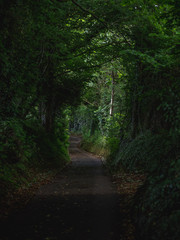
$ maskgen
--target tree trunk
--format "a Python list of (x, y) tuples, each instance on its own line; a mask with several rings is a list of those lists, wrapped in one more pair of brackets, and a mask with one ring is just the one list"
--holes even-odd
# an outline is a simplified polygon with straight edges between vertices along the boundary
[(53, 109), (53, 105), (51, 101), (50, 101), (46, 103), (46, 107), (45, 120), (45, 128), (48, 133), (53, 133), (54, 131), (55, 117), (55, 113)]
[(112, 73), (112, 88), (111, 95), (110, 110), (110, 116), (113, 116), (114, 108), (114, 97), (115, 91), (114, 93), (115, 81), (116, 74), (113, 70)]
[(132, 103), (132, 118), (131, 122), (132, 126), (132, 132), (131, 134), (133, 140), (136, 136), (138, 132), (138, 120), (139, 122), (138, 115), (138, 103), (136, 99), (134, 99)]

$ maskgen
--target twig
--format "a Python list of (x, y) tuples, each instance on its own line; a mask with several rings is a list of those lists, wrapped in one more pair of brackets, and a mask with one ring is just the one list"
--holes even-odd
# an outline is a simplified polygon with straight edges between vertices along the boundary
[[(109, 29), (107, 23), (98, 18), (92, 11), (86, 9), (77, 3), (76, 1), (72, 0), (73, 5), (74, 4), (83, 11), (87, 13), (92, 15), (95, 19), (104, 25), (110, 32), (114, 34), (112, 30)], [(121, 33), (121, 35), (125, 41), (129, 46), (132, 46), (131, 43), (129, 43), (125, 36)], [(117, 34), (114, 35), (119, 36)]]
[(91, 15), (97, 20), (100, 22), (107, 28), (107, 26), (105, 22), (104, 22), (100, 19), (91, 11), (86, 9), (77, 3), (76, 1), (72, 0), (72, 3), (76, 5), (78, 7), (83, 11)]

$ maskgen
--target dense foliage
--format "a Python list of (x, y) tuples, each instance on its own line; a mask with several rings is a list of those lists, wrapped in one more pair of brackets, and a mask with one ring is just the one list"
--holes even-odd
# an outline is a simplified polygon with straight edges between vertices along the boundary
[[(68, 125), (65, 112), (66, 107), (70, 105), (76, 105), (80, 98), (81, 92), (86, 83), (91, 76), (92, 63), (86, 58), (84, 52), (89, 52), (91, 42), (97, 33), (96, 26), (93, 26), (93, 20), (89, 17), (85, 18), (81, 12), (77, 11), (76, 6), (69, 1), (65, 2), (44, 0), (36, 2), (30, 0), (10, 1), (0, 0), (0, 23), (1, 27), (0, 38), (0, 77), (1, 75), (0, 90), (1, 95), (0, 102), (0, 120), (1, 132), (0, 141), (1, 145), (0, 150), (0, 158), (1, 170), (0, 174), (1, 184), (7, 183), (14, 184), (14, 176), (21, 178), (23, 172), (25, 177), (28, 172), (24, 170), (30, 166), (36, 167), (53, 166), (61, 166), (69, 159), (67, 150), (68, 142)], [(19, 168), (24, 169), (19, 172)], [(17, 174), (12, 174), (14, 170)]]
[(0, 87), (0, 124), (1, 128), (0, 147), (0, 178), (1, 184), (7, 183), (14, 184), (14, 175), (23, 176), (29, 166), (51, 167), (64, 165), (68, 158), (68, 119), (70, 119), (70, 131), (83, 133), (85, 148), (99, 153), (107, 157), (107, 164), (113, 172), (123, 167), (129, 171), (144, 171), (147, 175), (146, 182), (138, 192), (134, 202), (134, 217), (138, 232), (138, 239), (178, 239), (179, 230), (178, 225), (180, 214), (179, 158), (180, 154), (180, 118), (179, 43), (179, 20), (180, 4), (178, 0), (129, 0), (113, 1), (95, 0), (91, 1), (49, 0), (34, 1), (28, 0), (0, 0), (0, 74), (1, 78)]
[(180, 215), (179, 156), (180, 137), (179, 133), (180, 125), (179, 107), (180, 97), (179, 66), (179, 23), (178, 12), (180, 8), (178, 1), (132, 1), (112, 1), (111, 11), (106, 8), (104, 19), (109, 27), (108, 35), (112, 37), (112, 50), (114, 58), (94, 75), (86, 93), (83, 98), (83, 105), (74, 113), (75, 123), (71, 125), (73, 129), (83, 132), (84, 136), (83, 146), (87, 149), (103, 155), (107, 158), (107, 164), (113, 172), (123, 167), (129, 171), (143, 171), (148, 175), (143, 187), (139, 190), (135, 199), (133, 210), (137, 231), (137, 239), (178, 239), (180, 234), (178, 224)]

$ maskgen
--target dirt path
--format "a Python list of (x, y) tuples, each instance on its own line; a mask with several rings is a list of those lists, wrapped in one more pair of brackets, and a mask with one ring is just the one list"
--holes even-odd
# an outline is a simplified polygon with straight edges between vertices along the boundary
[(118, 202), (119, 201), (115, 186), (112, 183), (109, 177), (107, 176), (100, 159), (95, 156), (80, 149), (78, 146), (80, 142), (80, 138), (76, 137), (71, 137), (70, 153), (72, 162), (70, 166), (56, 177), (52, 183), (42, 186), (26, 208), (14, 216), (8, 223), (8, 230), (2, 231), (3, 239), (34, 240), (121, 240), (123, 239), (121, 227), (122, 218)]

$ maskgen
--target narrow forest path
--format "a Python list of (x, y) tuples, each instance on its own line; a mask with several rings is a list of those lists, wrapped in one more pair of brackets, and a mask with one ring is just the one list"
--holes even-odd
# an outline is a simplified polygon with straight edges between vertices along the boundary
[(72, 163), (68, 166), (66, 170), (58, 174), (52, 183), (45, 185), (40, 188), (35, 196), (29, 203), (26, 208), (14, 216), (8, 223), (7, 230), (4, 229), (3, 239), (34, 240), (108, 240), (122, 240), (123, 238), (121, 231), (122, 216), (120, 212), (119, 201), (115, 186), (107, 175), (100, 159), (92, 154), (86, 152), (79, 148), (80, 138), (78, 137), (71, 137), (70, 152)]

